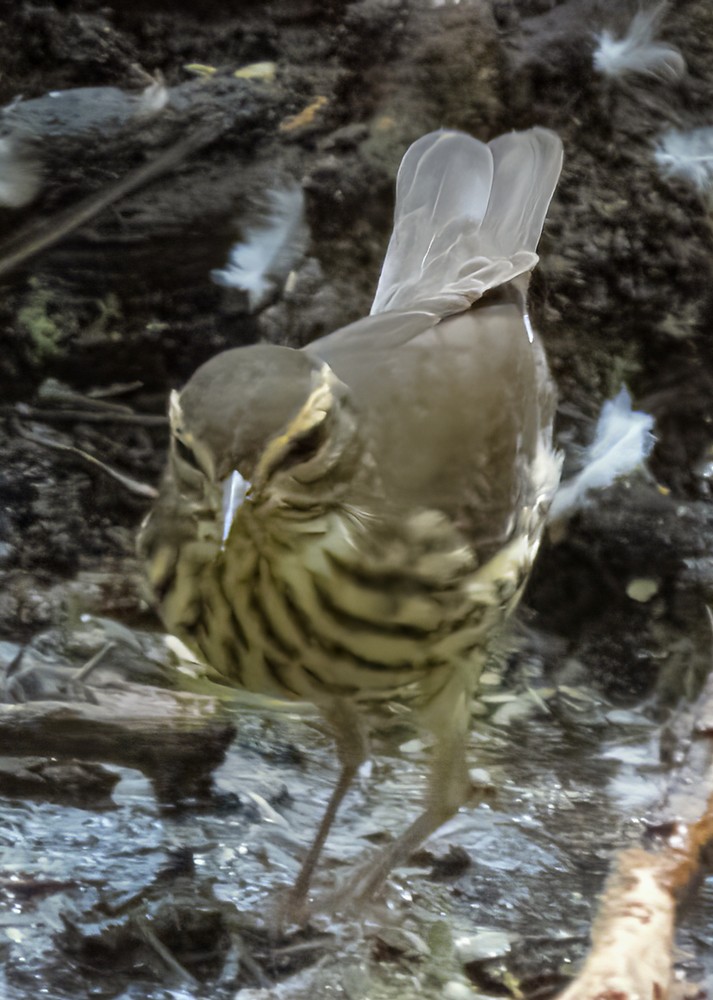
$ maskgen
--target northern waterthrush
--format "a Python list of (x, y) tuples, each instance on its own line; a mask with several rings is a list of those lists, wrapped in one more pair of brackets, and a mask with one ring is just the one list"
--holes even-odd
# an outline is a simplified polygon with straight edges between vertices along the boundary
[(407, 705), (436, 738), (425, 810), (408, 829), (353, 878), (351, 895), (368, 896), (394, 866), (459, 808), (470, 790), (465, 754), (469, 709), (492, 640), (517, 601), (535, 557), (561, 466), (551, 444), (555, 397), (544, 354), (526, 311), (526, 289), (544, 219), (561, 169), (561, 142), (553, 132), (538, 128), (502, 136), (486, 145), (462, 133), (438, 130), (410, 146), (398, 172), (394, 227), (371, 315), (299, 350), (263, 344), (226, 351), (203, 365), (170, 403), (171, 445), (159, 499), (142, 527), (139, 544), (162, 620), (228, 684), (279, 697), (312, 700), (332, 722), (342, 773), (294, 891), (303, 896), (336, 810), (367, 751), (364, 720), (373, 704), (395, 699)]

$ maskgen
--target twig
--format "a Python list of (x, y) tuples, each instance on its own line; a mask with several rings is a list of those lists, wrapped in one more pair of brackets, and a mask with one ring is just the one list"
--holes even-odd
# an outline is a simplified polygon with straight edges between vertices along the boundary
[(159, 801), (172, 804), (196, 797), (201, 799), (210, 794), (212, 771), (223, 762), (227, 748), (236, 731), (214, 699), (164, 690), (127, 682), (120, 689), (93, 688), (94, 702), (31, 701), (20, 704), (0, 704), (0, 754), (19, 756), (39, 756), (100, 762), (139, 769), (151, 780)]
[(273, 949), (272, 954), (275, 957), (286, 957), (310, 952), (316, 949), (322, 949), (328, 944), (332, 943), (334, 939), (332, 935), (323, 934), (306, 941), (302, 941), (279, 947)]
[(152, 948), (170, 970), (181, 980), (195, 986), (199, 985), (198, 981), (176, 958), (158, 937), (145, 919), (137, 919), (135, 923), (139, 932), (144, 939)]
[(89, 391), (87, 395), (91, 400), (98, 400), (128, 393), (136, 390), (142, 388), (144, 382), (137, 380), (127, 383), (118, 383), (105, 387), (98, 387)]
[(113, 640), (108, 642), (87, 661), (82, 667), (77, 670), (72, 679), (76, 683), (80, 683), (86, 680), (89, 675), (112, 649), (116, 647), (117, 643)]
[(134, 425), (163, 427), (167, 425), (167, 418), (159, 415), (145, 414), (139, 414), (132, 412), (93, 412), (89, 410), (52, 410), (30, 406), (26, 404), (18, 404), (15, 409), (16, 414), (24, 419), (34, 419), (46, 422), (62, 423), (73, 422), (130, 424)]
[(195, 131), (166, 149), (154, 159), (132, 170), (122, 178), (99, 191), (91, 194), (76, 204), (60, 211), (39, 225), (33, 224), (22, 229), (0, 247), (0, 276), (9, 272), (39, 252), (56, 243), (116, 201), (176, 166), (187, 157), (213, 141), (230, 126), (226, 123), (199, 126)]
[(127, 404), (116, 403), (99, 397), (93, 398), (71, 389), (53, 379), (48, 379), (38, 388), (37, 399), (44, 404), (57, 404), (61, 405), (74, 404), (82, 408), (86, 407), (91, 412), (124, 413), (130, 413), (134, 412)]
[(662, 836), (657, 846), (631, 848), (620, 852), (615, 859), (592, 932), (592, 947), (578, 976), (560, 996), (559, 1000), (630, 1000), (665, 1000), (673, 985), (673, 949), (677, 901), (700, 870), (702, 852), (713, 840), (713, 677), (709, 676), (703, 691), (687, 717), (686, 733), (689, 743), (686, 761), (676, 772), (670, 784), (665, 806), (666, 818), (652, 829)]
[(75, 454), (91, 464), (96, 466), (131, 492), (144, 498), (155, 500), (158, 496), (158, 491), (148, 484), (142, 483), (120, 472), (89, 453), (75, 446), (56, 441), (23, 428), (19, 423), (15, 428), (18, 435), (42, 446)]
[(262, 966), (253, 955), (241, 935), (237, 935), (237, 940), (239, 948), (239, 959), (245, 967), (251, 974), (260, 988), (268, 988), (274, 984), (266, 974)]

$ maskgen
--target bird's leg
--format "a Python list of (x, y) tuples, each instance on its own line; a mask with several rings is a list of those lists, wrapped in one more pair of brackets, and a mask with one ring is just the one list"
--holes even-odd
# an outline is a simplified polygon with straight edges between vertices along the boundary
[(338, 781), (332, 793), (316, 834), (289, 895), (289, 907), (293, 914), (298, 914), (306, 897), (313, 873), (338, 810), (362, 763), (367, 759), (369, 748), (367, 735), (362, 719), (352, 703), (344, 699), (335, 699), (323, 713), (332, 728), (341, 769)]
[(326, 900), (319, 900), (316, 907), (331, 910), (341, 909), (346, 902), (359, 903), (367, 900), (374, 894), (393, 868), (406, 862), (419, 845), (443, 825), (468, 799), (472, 790), (466, 756), (467, 737), (470, 719), (468, 691), (456, 674), (441, 692), (422, 721), (437, 735), (438, 741), (434, 748), (428, 784), (425, 809), (395, 841), (361, 865), (340, 889)]
[(346, 889), (346, 896), (357, 902), (365, 901), (375, 893), (393, 868), (405, 863), (416, 849), (454, 815), (468, 798), (471, 788), (466, 761), (465, 748), (465, 738), (458, 739), (442, 738), (436, 748), (430, 774), (425, 809), (397, 839), (372, 858), (350, 881)]

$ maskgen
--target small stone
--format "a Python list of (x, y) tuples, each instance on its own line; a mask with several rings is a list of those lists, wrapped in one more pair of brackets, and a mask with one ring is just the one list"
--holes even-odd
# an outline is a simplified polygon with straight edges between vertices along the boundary
[(494, 929), (485, 929), (477, 933), (460, 937), (455, 940), (455, 949), (458, 959), (464, 964), (498, 958), (507, 955), (510, 950), (513, 938), (510, 934)]
[(452, 980), (445, 984), (443, 991), (443, 996), (444, 1000), (473, 1000), (476, 994), (465, 984), (456, 980)]
[(628, 584), (626, 590), (627, 596), (631, 599), (640, 603), (647, 603), (658, 593), (659, 585), (654, 579), (634, 578)]
[(263, 61), (244, 66), (234, 72), (233, 76), (240, 79), (258, 79), (268, 81), (272, 81), (276, 73), (276, 63), (268, 61)]

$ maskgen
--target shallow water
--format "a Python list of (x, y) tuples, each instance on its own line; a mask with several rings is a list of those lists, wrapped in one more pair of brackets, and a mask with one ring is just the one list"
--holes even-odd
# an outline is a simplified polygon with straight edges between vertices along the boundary
[[(382, 897), (360, 916), (315, 919), (319, 937), (298, 936), (276, 944), (279, 957), (264, 965), (270, 947), (268, 933), (281, 886), (291, 884), (337, 773), (330, 742), (316, 718), (238, 711), (238, 736), (216, 778), (218, 798), (207, 808), (168, 810), (156, 804), (149, 782), (137, 772), (124, 769), (114, 795), (117, 808), (99, 813), (57, 805), (5, 802), (2, 832), (4, 909), (0, 917), (0, 953), (4, 958), (4, 997), (17, 1000), (33, 995), (62, 999), (81, 995), (142, 1000), (245, 997), (431, 997), (510, 993), (515, 982), (525, 995), (557, 993), (585, 950), (594, 908), (613, 850), (639, 839), (646, 812), (661, 800), (667, 775), (658, 761), (658, 727), (641, 712), (613, 709), (585, 690), (566, 703), (542, 687), (544, 698), (524, 690), (516, 697), (492, 694), (489, 717), (477, 719), (471, 735), (471, 764), (497, 788), (496, 800), (462, 811), (428, 842), (428, 853), (441, 859), (453, 845), (468, 853), (451, 875), (431, 878), (426, 854), (393, 874)], [(378, 740), (375, 757), (348, 797), (326, 849), (314, 892), (331, 888), (363, 852), (405, 826), (416, 813), (425, 782), (428, 750), (402, 725)], [(697, 978), (713, 969), (713, 953), (706, 936), (713, 906), (713, 891), (707, 885), (684, 919), (681, 941)], [(196, 956), (186, 944), (196, 934), (205, 953), (207, 933), (215, 953)], [(250, 971), (256, 954), (266, 979)], [(498, 725), (504, 703), (512, 722)], [(167, 942), (169, 961), (161, 954), (160, 941)]]

